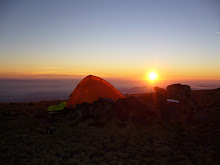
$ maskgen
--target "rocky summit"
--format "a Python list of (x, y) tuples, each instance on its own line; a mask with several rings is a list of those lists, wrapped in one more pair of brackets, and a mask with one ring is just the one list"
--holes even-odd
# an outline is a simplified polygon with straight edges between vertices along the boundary
[[(169, 89), (155, 88), (156, 92), (152, 93), (130, 95), (125, 98), (114, 101), (105, 98), (101, 98), (91, 104), (87, 103), (79, 104), (73, 109), (66, 109), (56, 112), (50, 112), (46, 111), (50, 105), (58, 105), (65, 100), (35, 102), (29, 103), (20, 103), (0, 104), (0, 120), (1, 150), (0, 158), (2, 164), (39, 164), (56, 165), (61, 164), (65, 165), (76, 164), (162, 164), (196, 164), (200, 165), (204, 164), (219, 164), (219, 139), (220, 133), (219, 128), (220, 90), (216, 89), (210, 90), (206, 90), (190, 91), (188, 87), (179, 84), (171, 86), (172, 96)], [(191, 102), (196, 106), (191, 106)]]

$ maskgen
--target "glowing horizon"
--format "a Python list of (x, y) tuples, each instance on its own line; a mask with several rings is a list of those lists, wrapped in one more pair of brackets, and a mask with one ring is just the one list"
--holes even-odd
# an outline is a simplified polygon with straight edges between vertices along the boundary
[[(143, 74), (132, 75), (126, 74), (128, 75), (119, 74), (115, 74), (109, 73), (109, 74), (85, 72), (86, 73), (79, 74), (75, 73), (71, 74), (66, 73), (66, 72), (58, 74), (56, 73), (42, 73), (44, 72), (35, 73), (29, 74), (31, 73), (10, 72), (5, 72), (7, 73), (0, 73), (0, 79), (11, 79), (16, 78), (14, 79), (31, 78), (82, 78), (88, 75), (95, 75), (100, 77), (119, 78), (125, 78), (141, 80), (146, 80), (146, 72)], [(215, 74), (209, 76), (199, 75), (195, 73), (196, 74), (188, 75), (189, 74), (174, 75), (172, 74), (168, 76), (167, 74), (163, 75), (163, 73), (157, 81), (170, 80), (220, 80), (220, 76), (213, 75)]]
[(5, 3), (2, 10), (4, 17), (0, 17), (2, 25), (0, 31), (0, 78), (62, 78), (81, 77), (92, 74), (102, 77), (130, 78), (133, 79), (144, 80), (147, 72), (154, 69), (159, 75), (159, 81), (167, 80), (186, 79), (220, 79), (220, 67), (219, 63), (220, 59), (220, 34), (219, 36), (220, 18), (219, 11), (217, 2), (213, 2), (196, 0), (192, 2), (187, 0), (181, 1), (169, 0), (165, 2), (161, 0), (157, 1), (105, 1), (94, 0), (93, 2), (86, 0), (82, 2), (80, 1), (66, 2), (56, 1), (52, 4), (48, 1), (44, 2), (38, 1), (33, 2), (22, 0), (18, 3)]

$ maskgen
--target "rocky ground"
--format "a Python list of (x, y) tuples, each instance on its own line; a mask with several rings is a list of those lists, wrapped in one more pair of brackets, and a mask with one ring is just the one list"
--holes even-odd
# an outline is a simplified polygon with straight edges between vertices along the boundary
[[(190, 100), (183, 98), (187, 103), (183, 104), (184, 109), (193, 109), (193, 116), (190, 112), (190, 120), (182, 120), (177, 116), (176, 120), (168, 117), (168, 120), (164, 120), (158, 113), (161, 107), (159, 103), (163, 102), (163, 90), (157, 89), (157, 93), (135, 95), (140, 97), (142, 101), (134, 97), (113, 103), (109, 100), (101, 100), (92, 105), (86, 104), (78, 106), (75, 110), (65, 110), (60, 113), (56, 113), (48, 114), (47, 109), (50, 105), (59, 104), (62, 100), (54, 101), (47, 101), (28, 103), (18, 103), (0, 104), (0, 156), (1, 164), (32, 164), (30, 165), (45, 164), (51, 165), (60, 164), (145, 164), (180, 164), (184, 165), (189, 164), (218, 164), (220, 161), (219, 153), (220, 139), (220, 89), (193, 91), (190, 95)], [(172, 91), (167, 90), (165, 96), (172, 95)], [(136, 108), (140, 110), (137, 113), (131, 110)], [(179, 101), (183, 95), (178, 95)]]

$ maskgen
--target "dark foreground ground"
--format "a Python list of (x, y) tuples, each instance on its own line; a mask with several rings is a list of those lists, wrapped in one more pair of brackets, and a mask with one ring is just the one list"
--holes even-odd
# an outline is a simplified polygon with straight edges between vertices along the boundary
[(47, 129), (51, 127), (50, 123), (42, 119), (38, 119), (30, 116), (33, 112), (38, 111), (47, 110), (48, 106), (62, 102), (60, 101), (54, 101), (30, 103), (20, 103), (0, 104), (0, 158), (1, 164), (26, 164), (36, 165), (49, 164), (47, 165), (66, 164), (70, 165), (77, 164), (177, 164), (181, 165), (194, 164), (219, 164), (220, 160), (219, 155), (220, 147), (220, 90), (206, 90), (202, 91), (193, 91), (193, 96), (199, 106), (199, 109), (192, 122), (186, 123), (174, 122), (166, 123), (159, 121), (153, 121), (145, 125), (141, 125), (129, 122), (123, 123), (113, 120), (103, 126), (92, 124), (88, 124), (92, 121), (88, 121), (75, 125), (71, 120), (71, 116), (65, 120), (58, 120), (54, 125), (57, 131), (53, 134), (47, 134)]

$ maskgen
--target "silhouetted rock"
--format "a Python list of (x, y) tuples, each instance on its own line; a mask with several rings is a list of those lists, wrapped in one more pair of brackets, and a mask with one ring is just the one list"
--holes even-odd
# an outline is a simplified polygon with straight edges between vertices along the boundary
[(171, 84), (173, 85), (169, 85), (167, 88), (167, 97), (179, 100), (180, 102), (184, 102), (186, 104), (190, 104), (190, 103), (192, 100), (192, 91), (190, 87), (191, 86), (186, 85), (176, 84)]
[(165, 89), (158, 87), (154, 87), (154, 89), (156, 92), (156, 99), (155, 99), (157, 104), (160, 104), (165, 102), (167, 98), (167, 91)]
[(92, 104), (86, 103), (81, 104), (76, 106), (76, 107), (73, 111), (74, 115), (74, 119), (78, 122), (80, 122), (90, 118), (98, 122), (105, 123), (113, 119), (113, 118), (117, 118), (122, 121), (129, 121), (127, 120), (134, 121), (143, 121), (153, 115), (153, 112), (140, 98), (136, 97), (127, 97), (129, 98), (124, 98), (120, 99), (115, 102), (108, 99), (101, 99), (98, 101), (93, 102)]
[(76, 122), (81, 122), (86, 120), (91, 119), (97, 122), (105, 124), (106, 123), (114, 118), (123, 121), (143, 122), (147, 121), (152, 118), (157, 119), (158, 116), (165, 120), (185, 120), (192, 114), (193, 106), (192, 92), (190, 86), (178, 84), (168, 85), (167, 90), (159, 87), (154, 88), (156, 92), (146, 98), (142, 96), (140, 97), (132, 96), (125, 98), (121, 98), (116, 101), (106, 98), (99, 98), (99, 100), (92, 103), (84, 103), (76, 105), (72, 112), (73, 117)]
[[(192, 116), (193, 112), (196, 108), (196, 105), (192, 97), (192, 91), (190, 87), (191, 86), (179, 84), (172, 84), (167, 87), (167, 90), (157, 87), (154, 88), (157, 94), (157, 98), (159, 107), (160, 114), (162, 119), (167, 120), (186, 120)], [(171, 101), (172, 99), (173, 101), (173, 102)]]
[(34, 105), (34, 103), (30, 102), (27, 104), (30, 106)]
[(134, 121), (144, 121), (148, 119), (150, 117), (154, 115), (154, 113), (152, 109), (147, 105), (138, 97), (130, 97), (126, 98), (120, 99), (116, 101), (117, 104), (116, 109), (116, 113), (118, 118), (123, 121), (129, 120)]
[(74, 110), (74, 117), (76, 121), (82, 121), (82, 120), (87, 118), (91, 116), (92, 113), (91, 104), (87, 103), (83, 103), (81, 104), (77, 104)]
[(155, 88), (154, 86), (154, 90), (158, 93), (159, 93), (164, 96), (165, 96), (167, 91), (164, 89), (156, 86)]

